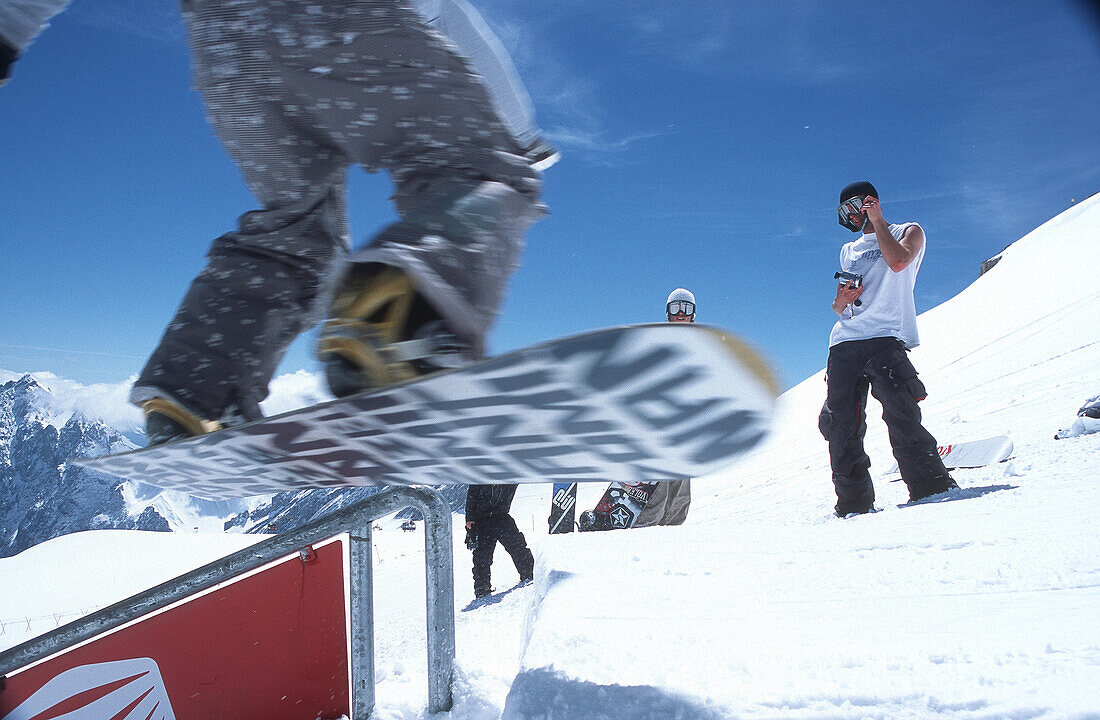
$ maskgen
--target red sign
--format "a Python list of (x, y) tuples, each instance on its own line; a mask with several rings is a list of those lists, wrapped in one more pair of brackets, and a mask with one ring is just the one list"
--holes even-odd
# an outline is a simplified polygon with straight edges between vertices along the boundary
[(166, 720), (202, 718), (225, 720), (312, 720), (350, 715), (343, 544), (336, 541), (314, 550), (308, 561), (298, 555), (60, 654), (8, 677), (0, 698), (0, 720)]

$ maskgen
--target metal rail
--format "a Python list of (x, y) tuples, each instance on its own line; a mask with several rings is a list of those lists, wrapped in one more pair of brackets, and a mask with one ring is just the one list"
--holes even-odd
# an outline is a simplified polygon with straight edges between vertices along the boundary
[(352, 720), (367, 720), (374, 707), (374, 650), (371, 522), (410, 506), (419, 509), (425, 520), (428, 681), (428, 709), (430, 714), (450, 710), (455, 644), (451, 508), (439, 493), (428, 487), (405, 486), (390, 488), (285, 534), (277, 535), (93, 613), (0, 653), (0, 677), (154, 612), (317, 543), (346, 532), (350, 535), (351, 581), (351, 686)]

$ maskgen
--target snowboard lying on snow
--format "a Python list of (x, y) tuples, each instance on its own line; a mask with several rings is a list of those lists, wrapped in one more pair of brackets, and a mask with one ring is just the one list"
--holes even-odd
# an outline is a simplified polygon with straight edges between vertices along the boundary
[[(1006, 460), (1011, 456), (1013, 449), (1013, 444), (1010, 438), (1006, 436), (998, 436), (981, 440), (939, 446), (938, 451), (947, 469), (981, 467)], [(899, 469), (896, 463), (888, 470), (887, 474), (897, 473)]]

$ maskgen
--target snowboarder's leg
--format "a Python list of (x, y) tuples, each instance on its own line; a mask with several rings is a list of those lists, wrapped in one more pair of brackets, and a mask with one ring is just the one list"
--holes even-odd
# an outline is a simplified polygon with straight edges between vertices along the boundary
[(559, 157), (558, 153), (544, 141), (535, 123), (534, 110), (529, 96), (506, 50), (475, 8), (464, 0), (416, 0), (416, 8), (430, 28), (438, 30), (457, 46), (459, 53), (469, 59), (475, 72), (482, 78), (500, 118), (538, 169), (543, 170), (553, 164)]
[(838, 344), (830, 349), (828, 364), (828, 394), (826, 403), (831, 419), (829, 431), (829, 448), (833, 482), (838, 500), (835, 510), (838, 517), (853, 513), (869, 512), (873, 507), (875, 495), (869, 471), (870, 459), (864, 450), (863, 440), (866, 432), (865, 412), (868, 382), (863, 375), (864, 353), (859, 341)]
[[(396, 185), (395, 201), (401, 220), (380, 232), (344, 269), (330, 318), (322, 331), (320, 354), (337, 395), (386, 383), (431, 369), (434, 338), (442, 338), (444, 347), (458, 350), (459, 356), (476, 357), (482, 353), (485, 335), (496, 316), (507, 281), (518, 264), (524, 233), (546, 210), (537, 202), (542, 179), (513, 136), (505, 129), (481, 81), (445, 38), (426, 28), (413, 10), (391, 5), (383, 12), (394, 21), (384, 29), (384, 60), (368, 79), (387, 101), (372, 108), (370, 133), (352, 131), (361, 116), (352, 113), (344, 122), (343, 147), (352, 158), (372, 169), (389, 169)], [(349, 45), (365, 44), (364, 52), (383, 53), (379, 37), (353, 39)], [(336, 65), (325, 80), (345, 79), (346, 70)], [(410, 360), (422, 360), (427, 351), (427, 369)], [(409, 64), (423, 69), (411, 77)], [(360, 83), (358, 74), (347, 80)]]
[(534, 563), (533, 555), (526, 542), (525, 538), (510, 515), (502, 515), (496, 521), (496, 536), (504, 548), (512, 558), (521, 581), (528, 581), (533, 579)]
[[(196, 84), (203, 94), (212, 124), (264, 209), (242, 215), (238, 229), (217, 239), (208, 253), (208, 264), (194, 282), (136, 384), (130, 399), (139, 405), (156, 398), (184, 419), (221, 420), (228, 412), (249, 419), (259, 417), (258, 403), (267, 395), (267, 384), (290, 341), (317, 319), (327, 302), (325, 291), (338, 258), (347, 251), (343, 182), (348, 159), (311, 125), (313, 108), (299, 97), (295, 75), (274, 54), (280, 17), (261, 2), (224, 5), (212, 1), (192, 3), (193, 12), (187, 13)], [(198, 429), (182, 423), (189, 434)]]
[(873, 356), (867, 365), (871, 378), (871, 392), (883, 407), (883, 419), (887, 425), (891, 445), (903, 480), (909, 488), (911, 501), (943, 492), (957, 486), (945, 468), (938, 452), (936, 440), (923, 426), (919, 402), (927, 394), (900, 341)]
[(522, 231), (543, 212), (537, 204), (540, 177), (493, 113), (486, 92), (448, 42), (425, 27), (412, 8), (393, 2), (288, 2), (191, 0), (184, 3), (194, 52), (196, 83), (205, 96), (212, 123), (265, 209), (243, 216), (240, 229), (216, 241), (207, 270), (196, 281), (131, 395), (136, 404), (158, 397), (180, 418), (196, 422), (185, 430), (192, 433), (229, 411), (247, 418), (259, 416), (258, 403), (266, 394), (266, 384), (291, 339), (314, 322), (325, 305), (335, 263), (348, 244), (342, 182), (349, 162), (393, 172), (402, 222), (380, 235), (374, 254), (361, 260), (395, 266), (414, 281), (418, 295), (428, 299), (472, 354), (477, 354), (518, 255)]

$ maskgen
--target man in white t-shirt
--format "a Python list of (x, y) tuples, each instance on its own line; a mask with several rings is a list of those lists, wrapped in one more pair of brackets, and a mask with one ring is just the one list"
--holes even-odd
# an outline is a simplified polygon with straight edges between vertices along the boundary
[(827, 376), (828, 394), (819, 425), (829, 444), (833, 482), (838, 500), (835, 510), (838, 517), (874, 511), (874, 489), (869, 472), (870, 462), (862, 444), (866, 431), (866, 404), (868, 389), (881, 404), (892, 448), (912, 502), (958, 487), (942, 463), (935, 438), (923, 427), (918, 402), (924, 399), (926, 391), (906, 353), (919, 343), (913, 290), (926, 245), (923, 229), (916, 223), (891, 224), (884, 219), (876, 188), (865, 180), (846, 186), (840, 196), (839, 223), (852, 231), (864, 233), (858, 240), (845, 244), (840, 252), (841, 278), (832, 307), (839, 318), (831, 333)]

